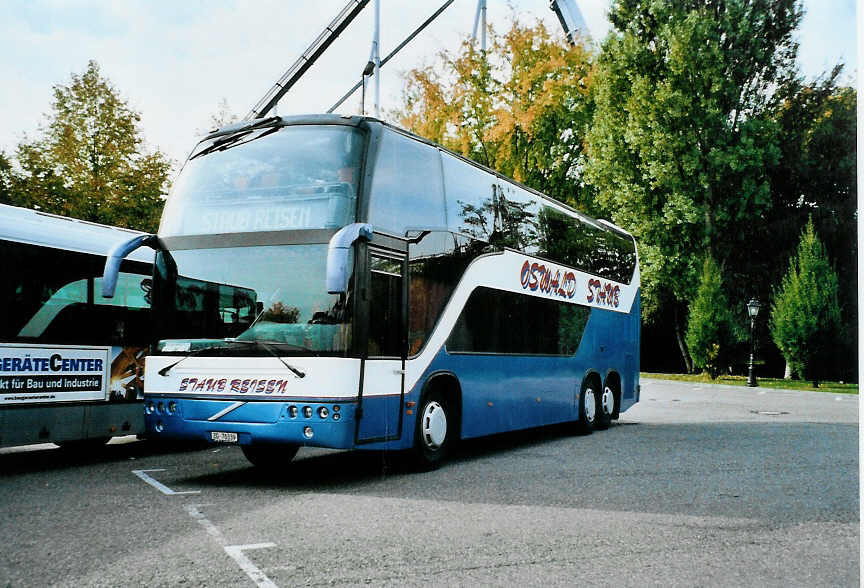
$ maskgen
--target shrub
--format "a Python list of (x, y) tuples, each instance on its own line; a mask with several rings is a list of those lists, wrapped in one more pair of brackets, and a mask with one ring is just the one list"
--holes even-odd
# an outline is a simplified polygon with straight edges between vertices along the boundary
[(701, 368), (715, 378), (723, 368), (729, 365), (730, 352), (733, 341), (732, 316), (724, 290), (721, 269), (711, 256), (707, 256), (704, 263), (696, 296), (690, 305), (689, 320), (685, 339), (694, 363), (694, 368)]
[(826, 376), (831, 367), (832, 358), (841, 336), (841, 319), (838, 298), (838, 278), (829, 261), (823, 245), (816, 234), (811, 217), (802, 233), (797, 252), (790, 260), (789, 270), (782, 280), (780, 289), (775, 295), (769, 326), (773, 340), (794, 372), (818, 385), (818, 381)]

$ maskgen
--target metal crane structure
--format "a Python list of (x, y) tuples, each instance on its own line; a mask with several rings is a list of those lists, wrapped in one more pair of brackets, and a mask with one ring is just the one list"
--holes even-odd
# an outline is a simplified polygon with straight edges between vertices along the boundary
[(487, 12), (486, 0), (478, 0), (477, 8), (474, 21), (472, 36), (472, 42), (476, 42), (477, 36), (478, 23), (480, 24), (481, 34), (481, 49), (484, 53), (486, 50), (486, 10)]
[[(275, 108), (279, 101), (305, 73), (368, 4), (369, 0), (350, 0), (347, 4), (264, 96), (242, 120), (246, 122), (262, 119)], [(372, 46), (369, 59), (362, 72), (361, 80), (326, 112), (332, 113), (359, 88), (363, 86), (363, 97), (360, 108), (364, 109), (366, 83), (369, 77), (375, 76), (374, 111), (376, 117), (380, 116), (380, 84), (379, 73), (381, 68), (445, 10), (455, 0), (448, 0), (382, 60), (379, 51), (380, 27), (380, 0), (374, 0), (375, 13)], [(555, 12), (570, 43), (574, 45), (576, 33), (588, 36), (588, 29), (575, 0), (550, 0), (550, 8)], [(479, 24), (481, 39), (481, 51), (486, 51), (486, 22), (487, 4), (486, 0), (478, 0), (472, 35), (472, 40), (476, 41)]]
[[(587, 37), (591, 35), (585, 22), (576, 0), (550, 0), (550, 7), (555, 13), (561, 25), (564, 30), (571, 45), (575, 44), (577, 33)], [(485, 3), (485, 0), (480, 1)]]
[(350, 0), (333, 20), (318, 36), (309, 47), (295, 62), (244, 118), (245, 121), (262, 118), (275, 107), (278, 102), (326, 50), (340, 34), (368, 4), (369, 0)]

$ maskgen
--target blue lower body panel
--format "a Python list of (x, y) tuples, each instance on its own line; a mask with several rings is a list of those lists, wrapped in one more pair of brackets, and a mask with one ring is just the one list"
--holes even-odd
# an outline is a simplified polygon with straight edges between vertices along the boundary
[[(145, 420), (148, 433), (153, 439), (180, 439), (213, 442), (212, 432), (237, 433), (237, 443), (244, 445), (254, 443), (282, 443), (343, 449), (353, 448), (354, 444), (356, 403), (343, 403), (250, 401), (212, 420), (208, 420), (236, 403), (232, 400), (213, 400), (167, 397), (147, 398), (145, 400)], [(292, 416), (291, 406), (297, 409), (297, 416)], [(306, 408), (311, 409), (311, 416), (306, 417)], [(326, 416), (322, 418), (321, 408), (326, 409)], [(306, 433), (307, 427), (311, 430), (311, 437)]]

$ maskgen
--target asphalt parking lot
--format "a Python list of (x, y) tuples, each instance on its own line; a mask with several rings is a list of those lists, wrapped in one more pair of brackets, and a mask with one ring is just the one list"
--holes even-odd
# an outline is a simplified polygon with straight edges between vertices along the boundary
[(433, 585), (596, 585), (859, 586), (859, 501), (858, 396), (783, 391), (643, 380), (641, 401), (608, 430), (578, 437), (562, 426), (465, 442), (446, 465), (434, 472), (412, 473), (382, 454), (303, 449), (283, 474), (264, 474), (249, 466), (237, 447), (167, 448), (129, 438), (113, 441), (100, 452), (83, 455), (45, 446), (0, 450), (0, 533), (0, 585), (152, 586)]

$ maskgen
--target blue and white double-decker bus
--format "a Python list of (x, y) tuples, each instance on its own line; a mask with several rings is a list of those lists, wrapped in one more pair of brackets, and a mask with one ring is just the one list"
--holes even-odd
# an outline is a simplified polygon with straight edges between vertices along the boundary
[[(151, 300), (158, 340), (146, 363), (145, 411), (148, 430), (157, 437), (239, 444), (254, 465), (285, 465), (301, 446), (412, 451), (421, 465), (436, 466), (456, 440), (570, 421), (585, 432), (604, 428), (639, 399), (639, 269), (633, 237), (608, 222), (593, 219), (430, 142), (368, 117), (316, 116), (258, 119), (223, 129), (204, 138), (191, 153), (168, 200), (157, 236), (137, 239), (114, 251), (115, 262), (143, 242), (157, 250)], [(107, 264), (105, 282), (110, 290), (112, 263)]]

